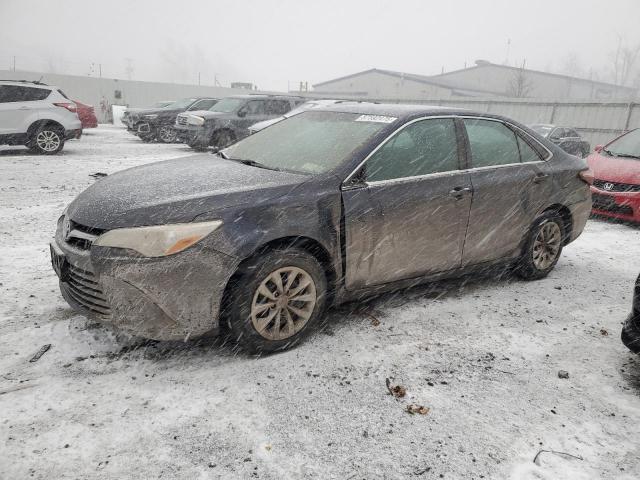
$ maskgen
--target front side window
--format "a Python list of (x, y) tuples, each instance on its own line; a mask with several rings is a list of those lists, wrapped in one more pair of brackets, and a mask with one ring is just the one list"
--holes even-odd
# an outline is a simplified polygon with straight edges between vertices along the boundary
[(248, 102), (244, 108), (247, 115), (261, 115), (265, 113), (265, 100), (254, 100)]
[(474, 119), (464, 119), (464, 121), (469, 141), (471, 152), (471, 162), (472, 168), (506, 165), (520, 162), (520, 157), (517, 138), (514, 132), (501, 122), (492, 120)]
[(236, 111), (240, 107), (244, 104), (246, 100), (242, 98), (236, 98), (228, 97), (222, 99), (212, 106), (209, 110), (214, 112), (229, 113)]
[(317, 111), (308, 111), (281, 121), (242, 140), (224, 150), (224, 154), (232, 159), (254, 161), (267, 168), (304, 173), (316, 174), (326, 172), (347, 161), (356, 150), (366, 144), (371, 138), (388, 124), (375, 121), (363, 121), (361, 114)]
[(365, 165), (366, 170), (365, 177), (368, 182), (390, 180), (451, 171), (459, 169), (456, 131), (454, 120), (450, 118), (444, 119), (428, 119), (419, 121), (409, 125), (390, 139), (374, 154), (367, 161)]

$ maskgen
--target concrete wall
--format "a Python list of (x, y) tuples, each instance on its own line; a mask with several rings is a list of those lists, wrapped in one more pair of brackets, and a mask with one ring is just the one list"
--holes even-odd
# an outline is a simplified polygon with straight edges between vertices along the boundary
[(110, 117), (108, 113), (111, 105), (124, 105), (132, 107), (144, 107), (162, 100), (173, 100), (193, 96), (201, 96), (224, 97), (239, 94), (250, 93), (246, 90), (218, 87), (135, 81), (117, 79), (64, 75), (35, 72), (0, 70), (0, 79), (15, 80), (40, 80), (45, 83), (59, 87), (69, 98), (94, 106), (99, 123), (109, 122)]
[(368, 98), (382, 97), (387, 98), (405, 98), (409, 99), (422, 98), (446, 98), (451, 96), (451, 89), (445, 88), (416, 81), (406, 78), (400, 78), (380, 72), (367, 72), (362, 74), (324, 84), (316, 89), (311, 93), (325, 95), (348, 95), (349, 97)]

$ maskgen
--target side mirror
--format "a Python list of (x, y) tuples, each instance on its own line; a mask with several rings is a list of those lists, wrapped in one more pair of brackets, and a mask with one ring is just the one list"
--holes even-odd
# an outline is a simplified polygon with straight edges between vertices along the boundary
[(594, 151), (597, 153), (601, 153), (604, 148), (604, 146), (600, 144), (599, 144), (595, 146)]
[(241, 118), (245, 117), (247, 114), (247, 110), (245, 109), (241, 109), (237, 112), (237, 116)]

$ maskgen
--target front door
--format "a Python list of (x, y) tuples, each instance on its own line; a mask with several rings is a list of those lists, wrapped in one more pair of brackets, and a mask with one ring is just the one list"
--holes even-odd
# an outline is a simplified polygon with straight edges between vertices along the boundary
[(537, 214), (550, 197), (552, 179), (546, 165), (539, 153), (530, 146), (524, 138), (502, 122), (491, 119), (465, 118), (464, 122), (469, 142), (471, 167), (470, 172), (473, 189), (473, 199), (463, 257), (463, 266), (478, 264), (516, 255), (523, 239)]
[(346, 244), (346, 287), (351, 290), (430, 274), (457, 268), (461, 265), (462, 252), (472, 195), (469, 174), (460, 170), (462, 160), (459, 147), (460, 132), (454, 118), (431, 118), (412, 122), (388, 139), (366, 162), (357, 176), (362, 182), (346, 186), (343, 192)]

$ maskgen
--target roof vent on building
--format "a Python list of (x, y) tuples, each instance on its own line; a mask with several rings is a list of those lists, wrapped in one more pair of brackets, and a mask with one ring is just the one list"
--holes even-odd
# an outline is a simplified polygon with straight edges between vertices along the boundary
[(479, 60), (475, 60), (475, 65), (479, 66), (483, 66), (490, 65), (491, 63), (491, 62), (481, 59), (477, 59)]

